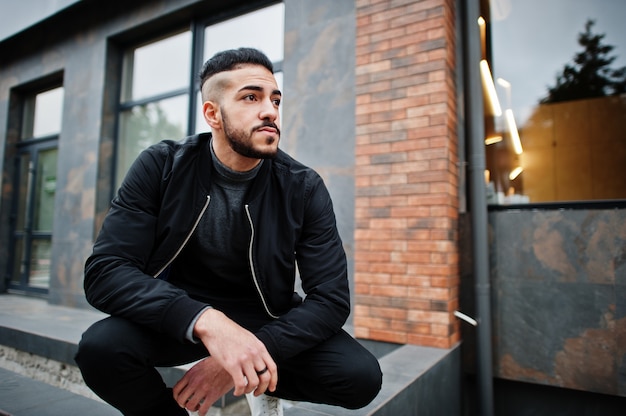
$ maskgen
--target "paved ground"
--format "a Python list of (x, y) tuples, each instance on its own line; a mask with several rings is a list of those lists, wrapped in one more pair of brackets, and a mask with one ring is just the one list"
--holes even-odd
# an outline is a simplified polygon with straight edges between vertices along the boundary
[[(5, 369), (0, 368), (0, 416), (111, 416), (122, 416), (119, 411), (101, 402), (90, 399), (30, 378)], [(246, 401), (242, 400), (222, 408), (212, 407), (207, 416), (249, 416), (250, 412)]]
[(3, 410), (5, 414), (16, 416), (51, 416), (70, 415), (109, 416), (121, 416), (119, 412), (107, 405), (64, 390), (0, 368), (0, 416)]

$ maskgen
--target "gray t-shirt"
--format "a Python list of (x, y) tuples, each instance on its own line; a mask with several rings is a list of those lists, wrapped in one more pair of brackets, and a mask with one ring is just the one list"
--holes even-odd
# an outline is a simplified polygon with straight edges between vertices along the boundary
[(265, 315), (251, 275), (248, 253), (251, 231), (244, 205), (244, 198), (263, 162), (249, 172), (235, 172), (224, 165), (217, 159), (211, 145), (213, 164), (212, 178), (209, 192), (210, 200), (208, 207), (192, 236), (178, 258), (174, 261), (170, 280), (175, 284), (187, 290), (193, 298), (207, 303), (239, 322), (257, 314)]

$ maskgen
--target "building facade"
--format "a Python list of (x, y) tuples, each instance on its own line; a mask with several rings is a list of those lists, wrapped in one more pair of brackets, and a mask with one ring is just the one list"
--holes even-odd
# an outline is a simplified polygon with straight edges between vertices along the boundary
[[(560, 392), (584, 392), (618, 400), (626, 396), (626, 191), (621, 173), (626, 165), (626, 90), (626, 35), (618, 17), (626, 13), (626, 5), (619, 1), (439, 0), (296, 0), (170, 1), (138, 0), (133, 2), (85, 0), (70, 2), (0, 39), (0, 164), (2, 175), (0, 210), (1, 291), (46, 297), (50, 303), (87, 308), (82, 288), (83, 265), (119, 182), (137, 153), (153, 142), (203, 131), (196, 75), (203, 61), (220, 49), (242, 46), (259, 47), (273, 60), (283, 95), (281, 148), (321, 173), (333, 197), (340, 232), (349, 258), (353, 306), (350, 324), (357, 338), (389, 344), (411, 344), (447, 349), (463, 344), (465, 375), (488, 371), (487, 377), (556, 389)], [(477, 328), (457, 318), (457, 310), (479, 320)], [(481, 342), (478, 328), (489, 328), (487, 343)], [(478, 358), (486, 351), (491, 357), (487, 365)]]

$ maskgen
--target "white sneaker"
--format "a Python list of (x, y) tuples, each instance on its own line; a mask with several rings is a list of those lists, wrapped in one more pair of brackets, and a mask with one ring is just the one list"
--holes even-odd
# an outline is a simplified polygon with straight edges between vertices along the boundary
[(263, 394), (257, 397), (253, 396), (253, 392), (245, 395), (251, 411), (251, 416), (283, 416), (283, 409), (282, 404), (280, 399)]

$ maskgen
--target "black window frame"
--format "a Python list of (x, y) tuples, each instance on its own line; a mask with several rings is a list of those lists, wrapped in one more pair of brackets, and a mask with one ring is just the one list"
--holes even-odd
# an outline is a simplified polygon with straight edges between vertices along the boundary
[[(59, 148), (61, 131), (54, 134), (49, 134), (38, 137), (24, 135), (25, 122), (32, 122), (31, 115), (26, 114), (27, 110), (34, 112), (34, 108), (28, 108), (35, 97), (39, 94), (59, 88), (64, 88), (63, 73), (59, 72), (21, 86), (14, 88), (11, 94), (11, 106), (14, 110), (9, 115), (9, 127), (14, 129), (17, 133), (12, 140), (7, 141), (7, 154), (4, 159), (11, 168), (9, 177), (12, 185), (9, 203), (9, 223), (8, 248), (6, 269), (6, 287), (8, 291), (37, 296), (46, 296), (49, 292), (50, 280), (46, 288), (30, 285), (30, 265), (32, 258), (32, 241), (37, 240), (48, 240), (52, 243), (53, 230), (44, 232), (32, 230), (30, 226), (26, 225), (23, 231), (16, 229), (16, 223), (18, 218), (20, 186), (20, 171), (21, 155), (26, 153), (30, 154), (30, 164), (37, 166), (39, 152)], [(23, 268), (17, 283), (13, 279), (15, 270), (17, 247), (20, 242), (24, 244), (25, 250), (22, 263)], [(32, 222), (34, 214), (34, 206), (28, 204), (25, 222)], [(36, 173), (28, 179), (31, 184), (37, 182)], [(32, 187), (28, 198), (34, 198), (35, 187)], [(29, 167), (29, 171), (36, 170)]]

